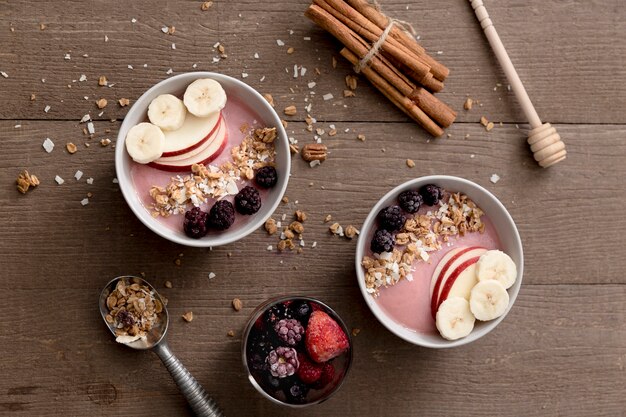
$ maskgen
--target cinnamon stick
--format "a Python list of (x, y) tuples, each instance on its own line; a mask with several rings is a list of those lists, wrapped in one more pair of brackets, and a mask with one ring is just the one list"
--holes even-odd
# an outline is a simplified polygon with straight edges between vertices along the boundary
[[(432, 135), (436, 137), (443, 135), (443, 129), (439, 126), (409, 98), (402, 94), (392, 85), (375, 71), (371, 68), (367, 67), (362, 70), (362, 72), (374, 86), (398, 107), (402, 110)], [(355, 65), (359, 60), (356, 55), (346, 48), (341, 50), (340, 54)]]
[[(326, 10), (316, 4), (312, 4), (305, 12), (306, 16), (339, 40), (349, 49), (357, 55), (361, 59), (369, 52), (369, 46), (361, 37)], [(433, 78), (433, 76), (428, 70), (423, 78), (422, 85), (434, 91), (439, 91), (443, 88), (443, 84), (439, 81)]]
[[(395, 26), (390, 30), (390, 35), (401, 43), (406, 47), (412, 50), (417, 54), (421, 56), (423, 61), (429, 65), (434, 76), (441, 81), (445, 80), (449, 74), (449, 69), (426, 53), (423, 47), (418, 44), (416, 40)], [(389, 19), (383, 14), (365, 0), (344, 0), (361, 14), (377, 25), (381, 29), (385, 29), (389, 23)]]
[[(384, 30), (379, 27), (342, 0), (313, 0), (313, 2), (331, 14), (355, 32), (363, 37), (373, 44), (382, 36)], [(423, 78), (423, 73), (414, 71), (412, 64), (416, 62), (420, 69), (428, 67), (428, 71), (432, 73), (430, 66), (420, 56), (389, 35), (382, 45), (381, 49), (383, 53), (393, 60), (395, 65), (405, 68), (409, 74), (414, 77), (416, 81), (434, 91), (440, 91), (443, 87), (442, 83), (435, 81), (431, 81), (432, 77)]]

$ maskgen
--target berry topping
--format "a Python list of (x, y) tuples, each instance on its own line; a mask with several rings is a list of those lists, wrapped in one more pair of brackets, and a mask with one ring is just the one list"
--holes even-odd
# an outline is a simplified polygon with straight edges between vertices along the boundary
[(321, 375), (318, 381), (317, 380), (316, 388), (320, 389), (326, 386), (333, 381), (335, 373), (335, 369), (331, 363), (325, 363), (322, 369)]
[(291, 316), (299, 320), (302, 325), (306, 326), (308, 322), (309, 316), (312, 311), (311, 305), (306, 301), (302, 300), (298, 300), (293, 303), (289, 308), (290, 312), (291, 312)]
[(406, 220), (406, 216), (402, 212), (400, 206), (390, 206), (383, 209), (379, 212), (377, 217), (380, 227), (391, 232), (401, 229), (404, 224)]
[(209, 217), (207, 223), (211, 227), (220, 230), (224, 230), (229, 228), (233, 223), (235, 219), (235, 214), (233, 204), (226, 200), (220, 200), (215, 203), (211, 209), (209, 213)]
[(250, 186), (245, 186), (235, 197), (235, 206), (238, 212), (245, 215), (250, 215), (256, 213), (260, 209), (261, 205), (261, 199), (259, 193), (255, 188)]
[(184, 217), (183, 228), (186, 235), (192, 238), (199, 239), (207, 234), (207, 222), (208, 214), (197, 207), (195, 207), (190, 210), (186, 212)]
[(441, 188), (436, 185), (432, 184), (428, 184), (420, 188), (419, 192), (421, 195), (425, 204), (429, 206), (433, 206), (439, 202), (443, 196), (443, 192), (442, 188)]
[(349, 342), (346, 335), (337, 322), (326, 313), (321, 311), (314, 311), (310, 317), (305, 341), (307, 351), (311, 359), (316, 362), (321, 363), (325, 362), (340, 355), (349, 348)]
[(285, 395), (288, 403), (292, 403), (301, 404), (306, 402), (306, 396), (309, 389), (302, 383), (296, 380), (293, 384), (284, 390)]
[(371, 242), (371, 248), (372, 252), (379, 254), (383, 252), (391, 252), (395, 244), (395, 239), (393, 235), (385, 229), (380, 229), (375, 232)]
[(288, 311), (288, 307), (282, 303), (274, 305), (267, 310), (265, 314), (265, 320), (269, 327), (273, 328), (275, 323), (283, 319), (290, 318), (292, 317)]
[(318, 364), (311, 361), (304, 354), (298, 353), (299, 364), (300, 363), (297, 374), (300, 380), (306, 384), (312, 384), (319, 380), (322, 375), (324, 365)]
[(270, 372), (274, 377), (283, 378), (289, 376), (294, 375), (298, 368), (299, 364), (297, 356), (297, 352), (295, 349), (287, 347), (278, 347), (277, 349), (270, 351), (266, 361), (270, 367)]
[(275, 377), (270, 374), (267, 374), (265, 379), (266, 385), (270, 388), (268, 389), (273, 390), (275, 391), (279, 389), (281, 384), (280, 383), (280, 379)]
[(256, 184), (263, 188), (270, 188), (274, 186), (277, 182), (277, 172), (275, 168), (271, 166), (266, 166), (259, 169), (256, 173), (255, 178)]
[(305, 330), (301, 323), (295, 319), (283, 319), (274, 324), (274, 329), (280, 339), (284, 341), (289, 345), (294, 346), (301, 341), (304, 334)]
[(419, 210), (420, 206), (423, 202), (423, 199), (419, 192), (415, 190), (408, 190), (401, 193), (398, 198), (400, 206), (402, 209), (409, 213), (414, 213)]

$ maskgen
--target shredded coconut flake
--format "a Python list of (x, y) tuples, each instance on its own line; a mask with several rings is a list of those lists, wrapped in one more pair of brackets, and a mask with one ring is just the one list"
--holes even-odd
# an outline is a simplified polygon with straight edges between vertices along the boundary
[(87, 80), (87, 78), (85, 74), (81, 74), (80, 79), (79, 77), (79, 82), (83, 82)]
[(332, 93), (328, 93), (323, 95), (323, 98), (325, 101), (332, 100), (334, 97)]
[(74, 176), (76, 180), (80, 180), (82, 178), (83, 174), (83, 172), (79, 170), (77, 170)]
[(42, 145), (45, 150), (47, 153), (51, 153), (54, 148), (55, 145), (54, 144), (50, 138), (46, 138)]
[(0, 71), (0, 75), (2, 75), (2, 77), (7, 78), (8, 78), (8, 74), (6, 72), (2, 71)]
[(89, 204), (89, 199), (87, 198), (83, 198), (85, 199), (82, 199), (80, 203), (81, 203), (82, 206), (85, 206)]
[(169, 75), (173, 73), (173, 72), (172, 68), (169, 68), (166, 72), (167, 75)]
[(494, 184), (495, 184), (500, 180), (500, 176), (496, 174), (494, 174), (490, 177), (490, 181)]
[(46, 105), (44, 109), (44, 112), (47, 113), (48, 113), (51, 108), (51, 106), (50, 105)]
[(90, 185), (93, 184), (94, 180), (93, 178), (88, 178), (86, 181), (86, 183)]
[(63, 178), (62, 178), (58, 175), (55, 176), (55, 181), (60, 185), (64, 183), (65, 182)]
[(278, 39), (277, 38), (276, 42), (278, 46), (284, 46), (285, 44), (282, 40)]
[(208, 276), (209, 279), (212, 279), (216, 277), (216, 274), (214, 272), (210, 272)]
[(95, 128), (93, 123), (92, 122), (88, 122), (87, 125), (87, 129), (90, 135), (95, 133)]

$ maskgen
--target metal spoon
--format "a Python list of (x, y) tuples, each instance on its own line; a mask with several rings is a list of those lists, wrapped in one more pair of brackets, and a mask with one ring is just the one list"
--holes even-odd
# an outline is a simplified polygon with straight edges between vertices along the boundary
[(146, 281), (141, 278), (133, 276), (121, 276), (112, 280), (105, 286), (100, 295), (99, 306), (102, 317), (110, 331), (115, 336), (115, 325), (106, 320), (109, 310), (107, 304), (107, 298), (116, 287), (118, 282), (123, 279), (129, 284), (135, 283), (149, 287), (155, 299), (159, 301), (163, 306), (157, 322), (144, 339), (135, 340), (124, 344), (134, 349), (141, 350), (152, 349), (159, 357), (166, 367), (195, 414), (202, 417), (224, 417), (213, 399), (208, 395), (204, 389), (171, 351), (165, 340), (169, 319), (167, 310), (158, 292)]

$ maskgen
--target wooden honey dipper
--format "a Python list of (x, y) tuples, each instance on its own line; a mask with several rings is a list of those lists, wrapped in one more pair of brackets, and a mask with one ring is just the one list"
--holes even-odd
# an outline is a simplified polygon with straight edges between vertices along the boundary
[(548, 123), (542, 123), (520, 79), (490, 18), (482, 0), (470, 0), (472, 6), (491, 47), (497, 58), (520, 105), (532, 129), (529, 133), (528, 142), (536, 160), (540, 166), (546, 168), (566, 159), (566, 153), (565, 146), (555, 128)]

